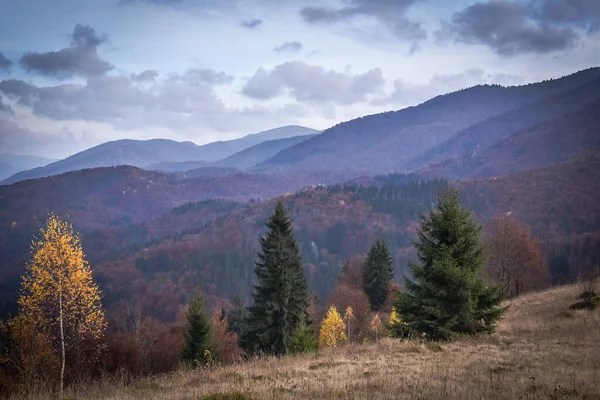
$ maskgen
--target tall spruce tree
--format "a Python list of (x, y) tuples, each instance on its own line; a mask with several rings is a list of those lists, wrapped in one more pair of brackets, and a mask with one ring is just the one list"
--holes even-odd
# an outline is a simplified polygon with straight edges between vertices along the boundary
[(199, 293), (189, 302), (189, 308), (186, 315), (186, 325), (184, 333), (185, 343), (182, 355), (183, 360), (194, 367), (203, 364), (207, 362), (207, 355), (206, 351), (213, 353), (211, 334), (212, 332), (211, 322), (206, 312), (204, 299)]
[(500, 287), (490, 287), (483, 280), (481, 270), (485, 263), (485, 256), (480, 240), (481, 227), (474, 221), (471, 211), (463, 208), (460, 203), (458, 189), (451, 188), (439, 194), (437, 210), (433, 210), (427, 215), (420, 214), (421, 227), (417, 230), (418, 240), (415, 244), (421, 265), (410, 263), (414, 281), (405, 279), (405, 292), (398, 293), (395, 306), (409, 331), (415, 334), (424, 334), (431, 340), (449, 340), (457, 334), (473, 334), (479, 332), (492, 332), (505, 310), (501, 305)]
[(370, 248), (363, 274), (363, 288), (369, 299), (372, 310), (379, 310), (382, 305), (386, 302), (388, 294), (389, 285), (391, 284), (394, 274), (391, 255), (390, 254), (386, 242), (378, 238)]
[(288, 351), (287, 344), (291, 335), (302, 320), (307, 318), (308, 296), (308, 286), (301, 260), (299, 247), (295, 237), (291, 222), (281, 202), (279, 202), (266, 225), (269, 231), (260, 240), (261, 250), (258, 254), (255, 270), (257, 281), (253, 295), (254, 305), (249, 308), (248, 325), (248, 331), (241, 344), (250, 352), (264, 352), (269, 354), (282, 355)]

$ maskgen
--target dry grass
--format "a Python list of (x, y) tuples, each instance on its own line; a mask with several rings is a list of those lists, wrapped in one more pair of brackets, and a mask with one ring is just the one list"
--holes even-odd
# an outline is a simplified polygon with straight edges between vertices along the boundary
[(452, 343), (428, 344), (387, 340), (374, 344), (322, 351), (317, 354), (279, 359), (269, 358), (207, 371), (187, 371), (139, 381), (128, 386), (108, 382), (96, 387), (81, 388), (67, 395), (74, 399), (150, 400), (239, 399), (512, 399), (600, 399), (600, 311), (573, 311), (568, 308), (577, 298), (577, 287), (564, 287), (528, 295), (511, 302), (508, 314), (495, 335), (463, 339)]

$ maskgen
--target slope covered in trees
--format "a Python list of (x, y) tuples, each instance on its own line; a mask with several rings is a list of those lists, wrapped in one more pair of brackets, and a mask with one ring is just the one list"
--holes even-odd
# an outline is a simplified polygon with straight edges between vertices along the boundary
[[(273, 200), (252, 204), (211, 222), (205, 228), (154, 243), (138, 243), (139, 251), (124, 250), (109, 260), (98, 259), (95, 267), (102, 285), (109, 314), (118, 315), (122, 303), (136, 300), (147, 314), (166, 321), (174, 321), (195, 287), (201, 287), (209, 303), (214, 305), (225, 304), (236, 295), (249, 298), (254, 278), (253, 270), (258, 237), (264, 233), (264, 224), (277, 200)], [(310, 189), (281, 198), (286, 208), (290, 211), (310, 287), (321, 299), (326, 298), (335, 285), (344, 262), (355, 254), (366, 254), (375, 239), (381, 236), (389, 245), (397, 281), (406, 270), (407, 261), (413, 257), (412, 242), (415, 238), (412, 226), (419, 212), (428, 211), (436, 199), (436, 191), (447, 186), (446, 181), (416, 182), (405, 176), (392, 175), (374, 180), (376, 185), (367, 187), (343, 186)], [(502, 178), (460, 182), (462, 203), (473, 208), (477, 217), (483, 222), (496, 215), (510, 211), (519, 219), (531, 226), (533, 235), (540, 239), (545, 248), (553, 249), (553, 244), (572, 235), (600, 230), (600, 211), (597, 206), (600, 199), (600, 188), (594, 173), (600, 166), (600, 155), (594, 154), (583, 158)], [(535, 182), (535, 190), (529, 190), (531, 182)]]
[(573, 89), (600, 77), (600, 68), (592, 68), (560, 79), (515, 87), (487, 86), (478, 86), (434, 98), (420, 105), (397, 111), (367, 116), (339, 124), (308, 140), (280, 152), (265, 164), (256, 168), (259, 170), (327, 170), (346, 171), (348, 178), (362, 174), (387, 173), (400, 163), (450, 138), (459, 132), (474, 124), (535, 102), (545, 97)]
[(554, 163), (600, 148), (600, 89), (600, 85), (596, 85), (599, 98), (572, 114), (554, 118), (531, 128), (520, 131), (496, 143), (490, 147), (482, 149), (468, 155), (423, 168), (416, 173), (422, 176), (441, 176), (459, 179), (464, 178), (482, 178), (505, 175)]
[[(563, 117), (579, 118), (579, 113), (585, 113), (597, 103), (600, 98), (600, 79), (594, 79), (569, 90), (545, 97), (537, 101), (477, 123), (459, 132), (445, 141), (412, 158), (404, 163), (400, 162), (395, 168), (399, 173), (406, 170), (410, 171), (434, 164), (470, 155), (478, 155), (483, 152), (489, 147), (520, 132), (535, 128), (541, 125), (552, 125), (556, 119)], [(557, 133), (566, 137), (571, 134), (570, 126), (563, 126), (562, 131)], [(544, 146), (543, 140), (536, 145)], [(449, 171), (448, 176), (452, 176), (453, 171)]]

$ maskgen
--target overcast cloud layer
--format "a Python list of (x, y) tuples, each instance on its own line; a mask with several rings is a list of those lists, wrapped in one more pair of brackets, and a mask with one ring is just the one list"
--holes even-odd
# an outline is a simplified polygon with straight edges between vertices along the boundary
[(339, 122), (364, 115), (407, 107), (444, 93), (479, 84), (492, 83), (510, 85), (557, 77), (600, 64), (600, 0), (445, 1), (439, 0), (253, 0), (108, 0), (100, 2), (23, 0), (18, 3), (0, 0), (0, 82), (0, 153), (34, 154), (53, 158), (62, 157), (103, 142), (123, 138), (145, 139), (159, 137), (203, 143), (229, 139), (283, 125), (298, 124), (322, 130)]

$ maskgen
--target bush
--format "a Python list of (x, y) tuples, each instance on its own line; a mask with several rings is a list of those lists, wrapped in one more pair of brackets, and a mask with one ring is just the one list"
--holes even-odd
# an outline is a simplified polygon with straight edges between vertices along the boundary
[(579, 298), (583, 300), (572, 305), (571, 305), (570, 309), (582, 310), (586, 309), (591, 311), (597, 308), (600, 304), (600, 295), (597, 294), (598, 284), (600, 280), (600, 273), (598, 270), (588, 274), (579, 278), (580, 294)]

